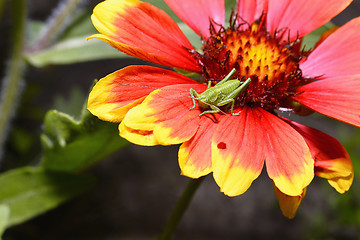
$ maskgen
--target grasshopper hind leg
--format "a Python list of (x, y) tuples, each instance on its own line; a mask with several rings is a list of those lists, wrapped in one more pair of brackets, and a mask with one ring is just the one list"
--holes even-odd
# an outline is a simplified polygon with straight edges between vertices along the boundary
[(222, 112), (219, 108), (213, 105), (209, 106), (211, 107), (211, 110), (207, 110), (202, 112), (199, 116), (201, 116), (208, 113), (213, 113)]

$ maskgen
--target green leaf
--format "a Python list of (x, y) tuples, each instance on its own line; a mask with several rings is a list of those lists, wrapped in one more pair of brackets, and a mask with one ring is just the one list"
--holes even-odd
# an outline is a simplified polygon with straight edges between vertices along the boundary
[(10, 209), (8, 205), (2, 204), (0, 206), (0, 240), (1, 240), (1, 236), (5, 230), (9, 220), (10, 214)]
[(80, 121), (76, 121), (73, 117), (55, 110), (49, 111), (45, 117), (44, 132), (41, 136), (44, 152), (42, 166), (47, 169), (62, 171), (78, 171), (87, 168), (118, 150), (128, 145), (128, 142), (118, 135), (118, 124), (106, 122), (100, 120), (92, 115), (85, 108)]
[(233, 10), (236, 14), (236, 0), (225, 0), (225, 11), (226, 15), (225, 20), (225, 26), (227, 26), (229, 22), (230, 17)]
[(56, 207), (62, 203), (84, 192), (94, 185), (95, 182), (92, 176), (61, 172), (47, 171), (41, 168), (24, 167), (6, 172), (0, 175), (0, 204), (6, 204), (10, 209), (10, 216), (7, 225), (9, 227), (23, 222)]
[(85, 40), (89, 35), (64, 40), (48, 48), (34, 53), (30, 53), (26, 55), (26, 59), (32, 66), (40, 68), (49, 65), (57, 65), (70, 64), (96, 60), (107, 59), (131, 57), (115, 49), (108, 44), (96, 39)]
[[(103, 123), (96, 131), (80, 134), (64, 146), (60, 146), (60, 144), (53, 144), (53, 147), (44, 147), (44, 156), (42, 166), (48, 169), (66, 171), (76, 171), (84, 169), (103, 159), (107, 156), (128, 145), (128, 142), (118, 136), (117, 124)], [(42, 139), (44, 141), (49, 141), (48, 137), (46, 140)], [(41, 138), (46, 138), (44, 134)]]
[(61, 147), (65, 147), (67, 143), (68, 140), (69, 142), (74, 135), (76, 131), (77, 132), (78, 132), (80, 128), (79, 123), (70, 116), (64, 113), (56, 111), (57, 110), (51, 110), (46, 114), (45, 118), (45, 122), (44, 129), (47, 134), (47, 136), (53, 140), (55, 140)]
[(313, 48), (316, 44), (320, 38), (322, 34), (329, 30), (336, 25), (332, 24), (334, 23), (328, 22), (330, 23), (327, 23), (321, 27), (304, 36), (303, 40), (302, 45), (305, 49), (306, 50)]
[(188, 39), (196, 50), (201, 51), (202, 44), (200, 36), (195, 33), (189, 26), (184, 23), (180, 22), (181, 23), (178, 23), (179, 28), (181, 29), (184, 34)]

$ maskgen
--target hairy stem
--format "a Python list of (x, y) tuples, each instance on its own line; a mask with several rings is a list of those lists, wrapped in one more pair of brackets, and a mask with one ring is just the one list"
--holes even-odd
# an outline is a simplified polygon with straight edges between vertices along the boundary
[(34, 46), (30, 50), (30, 52), (38, 51), (49, 46), (52, 42), (65, 28), (69, 22), (69, 18), (74, 11), (82, 0), (62, 0), (59, 4), (55, 9), (52, 14), (48, 19), (41, 32), (37, 41)]
[(190, 203), (197, 189), (201, 183), (203, 181), (204, 177), (197, 179), (190, 179), (190, 180), (187, 186), (177, 203), (166, 223), (162, 233), (158, 239), (159, 240), (166, 240), (171, 239), (171, 237), (186, 210)]
[(0, 165), (3, 152), (5, 139), (6, 139), (9, 129), (11, 120), (13, 116), (23, 88), (24, 83), (22, 79), (25, 68), (25, 62), (23, 57), (23, 53), (25, 36), (26, 8), (26, 0), (12, 0), (12, 14), (13, 28), (12, 37), (13, 43), (10, 60), (6, 73), (6, 75), (2, 81), (2, 86), (0, 94), (0, 161)]

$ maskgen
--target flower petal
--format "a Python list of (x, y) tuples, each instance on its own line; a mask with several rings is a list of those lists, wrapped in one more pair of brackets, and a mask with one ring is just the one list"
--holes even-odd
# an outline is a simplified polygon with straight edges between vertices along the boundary
[(254, 22), (255, 20), (259, 19), (262, 14), (267, 11), (267, 0), (254, 0), (250, 1), (244, 0), (238, 0), (237, 3), (237, 12), (239, 17), (245, 21), (250, 24)]
[(357, 17), (338, 29), (321, 43), (300, 66), (304, 76), (321, 76), (326, 78), (329, 77), (337, 77), (360, 74), (360, 41), (357, 40), (360, 38), (360, 17)]
[(194, 82), (194, 81), (180, 74), (171, 71), (153, 67), (145, 66), (129, 66), (113, 73), (99, 80), (90, 93), (88, 103), (88, 110), (94, 115), (100, 118), (100, 119), (112, 122), (120, 122), (128, 111), (133, 107), (141, 103), (148, 94), (156, 89), (169, 85), (178, 84), (189, 84)]
[(119, 126), (119, 130), (120, 136), (129, 141), (130, 142), (140, 145), (145, 146), (153, 146), (158, 145), (160, 144), (155, 137), (152, 130), (142, 130), (132, 129), (128, 127), (123, 123), (125, 122), (121, 122)]
[(163, 11), (150, 4), (135, 0), (107, 0), (98, 4), (95, 8), (91, 18), (94, 25), (101, 34), (96, 34), (88, 38), (97, 38), (106, 42), (123, 52), (135, 57), (172, 67), (176, 67), (187, 70), (197, 72), (201, 70), (194, 58), (189, 54), (189, 50), (193, 49), (192, 45), (181, 31), (175, 22)]
[(205, 117), (201, 123), (199, 127), (197, 132), (193, 138), (188, 141), (184, 142), (180, 147), (179, 152), (179, 165), (181, 169), (181, 174), (188, 177), (194, 178), (198, 178), (205, 175), (209, 174), (212, 170), (211, 153), (211, 140), (217, 124), (212, 121), (212, 119)]
[(216, 129), (211, 146), (212, 152), (213, 175), (222, 192), (229, 196), (234, 196), (242, 194), (249, 188), (251, 184), (259, 175), (263, 167), (265, 158), (264, 151), (262, 131), (258, 128), (259, 120), (256, 111), (250, 108), (243, 108), (243, 109), (239, 116), (235, 116), (227, 115), (222, 118)]
[(225, 13), (224, 0), (210, 0), (212, 1), (204, 0), (180, 0), (182, 1), (174, 0), (164, 0), (171, 9), (191, 28), (198, 34), (204, 38), (208, 38), (210, 35), (209, 26), (210, 28), (210, 20), (213, 20), (216, 24), (214, 24), (215, 30), (219, 29), (219, 25), (217, 24), (224, 25), (225, 17)]
[(268, 8), (267, 23), (268, 31), (272, 33), (276, 30), (287, 29), (291, 32), (284, 34), (285, 39), (289, 37), (291, 41), (295, 40), (298, 36), (302, 37), (328, 22), (348, 6), (353, 0), (319, 0), (315, 1), (303, 0), (268, 0)]
[(286, 120), (291, 126), (303, 136), (311, 151), (312, 155), (315, 160), (315, 174), (321, 177), (328, 179), (329, 184), (335, 188), (338, 192), (343, 193), (349, 189), (353, 181), (354, 173), (352, 163), (350, 157), (345, 149), (337, 140), (330, 136), (320, 131), (300, 124), (289, 120)]
[(292, 219), (294, 218), (299, 207), (302, 201), (306, 194), (306, 187), (303, 191), (303, 193), (297, 196), (290, 196), (283, 193), (274, 185), (274, 191), (277, 198), (279, 202), (280, 208), (284, 216), (290, 219)]
[(309, 149), (303, 137), (288, 124), (286, 123), (278, 117), (260, 108), (259, 108), (257, 112), (259, 120), (257, 124), (264, 132), (264, 141), (266, 148), (265, 152), (266, 156), (266, 166), (269, 177), (273, 180), (277, 188), (286, 195), (295, 196), (301, 195), (304, 189), (312, 180), (314, 176), (314, 162)]
[[(183, 84), (165, 87), (154, 91), (149, 95), (146, 98), (143, 103), (131, 109), (126, 115), (122, 123), (129, 129), (144, 131), (151, 131), (159, 144), (165, 145), (178, 144), (187, 141), (192, 138), (195, 134), (201, 121), (199, 115), (202, 112), (198, 109), (190, 110), (192, 103), (189, 93), (190, 87), (200, 91), (206, 89), (206, 86), (201, 84)], [(123, 136), (121, 131), (119, 135)]]
[(307, 107), (312, 109), (320, 113), (347, 123), (360, 127), (360, 74), (356, 75), (330, 78), (314, 82), (303, 86), (298, 89), (299, 94), (294, 97), (294, 99)]

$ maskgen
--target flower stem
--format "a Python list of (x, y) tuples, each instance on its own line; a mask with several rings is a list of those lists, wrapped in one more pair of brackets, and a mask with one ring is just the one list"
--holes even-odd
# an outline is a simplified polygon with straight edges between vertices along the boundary
[(165, 225), (162, 233), (158, 239), (159, 240), (166, 240), (171, 239), (171, 237), (186, 210), (191, 201), (194, 194), (201, 183), (203, 181), (204, 177), (197, 179), (190, 179), (190, 180), (186, 188), (181, 196), (167, 221)]
[(25, 69), (25, 62), (23, 57), (23, 53), (25, 36), (26, 8), (26, 0), (13, 0), (12, 3), (13, 32), (12, 33), (13, 46), (11, 51), (11, 55), (7, 70), (6, 75), (2, 81), (2, 86), (0, 94), (0, 161), (3, 153), (3, 147), (6, 137), (8, 133), (10, 122), (15, 112), (16, 106), (19, 101), (20, 96), (24, 85), (23, 78), (23, 73)]
[(56, 38), (65, 28), (70, 21), (70, 19), (75, 10), (81, 2), (83, 0), (62, 0), (59, 4), (55, 9), (52, 14), (48, 19), (41, 31), (38, 39), (34, 46), (33, 45), (29, 52), (33, 52), (38, 51), (49, 46)]

